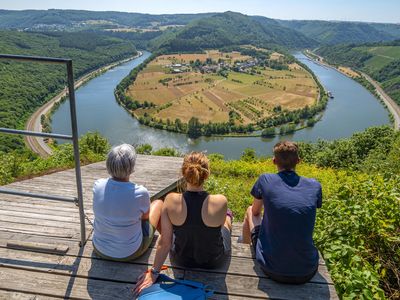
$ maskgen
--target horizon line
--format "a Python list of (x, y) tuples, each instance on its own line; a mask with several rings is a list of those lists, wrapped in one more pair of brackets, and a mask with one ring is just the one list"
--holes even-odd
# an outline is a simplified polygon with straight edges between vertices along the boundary
[(135, 14), (152, 15), (156, 16), (165, 15), (190, 15), (213, 14), (217, 14), (229, 12), (237, 13), (248, 16), (258, 16), (263, 17), (274, 20), (291, 21), (310, 21), (333, 22), (337, 22), (360, 23), (370, 23), (385, 24), (389, 24), (400, 25), (400, 21), (394, 22), (372, 21), (350, 20), (321, 19), (291, 19), (273, 18), (263, 15), (254, 15), (246, 14), (241, 12), (226, 10), (228, 11), (212, 12), (200, 12), (194, 13), (190, 12), (178, 13), (153, 13), (130, 11), (125, 11), (103, 10), (98, 10), (76, 9), (51, 8), (45, 9), (25, 8), (23, 9), (0, 9), (0, 11), (48, 11), (52, 10), (65, 11), (75, 11), (98, 12), (107, 12)]

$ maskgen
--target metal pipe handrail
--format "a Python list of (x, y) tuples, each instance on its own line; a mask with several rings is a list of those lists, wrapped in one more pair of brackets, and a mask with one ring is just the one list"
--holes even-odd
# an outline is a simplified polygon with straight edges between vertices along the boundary
[(63, 58), (54, 58), (34, 56), (16, 55), (0, 54), (0, 59), (45, 63), (65, 64), (67, 71), (67, 81), (69, 96), (71, 125), (72, 129), (72, 135), (65, 135), (36, 132), (3, 128), (0, 128), (0, 132), (11, 134), (18, 134), (45, 137), (51, 137), (72, 140), (73, 145), (75, 168), (75, 173), (77, 192), (77, 198), (71, 198), (60, 196), (40, 194), (14, 191), (15, 190), (0, 189), (0, 193), (46, 199), (52, 200), (73, 202), (77, 203), (79, 210), (81, 238), (80, 245), (84, 246), (86, 239), (85, 219), (81, 173), (80, 164), (80, 159), (78, 133), (76, 111), (75, 92), (72, 60)]
[(54, 195), (49, 195), (37, 193), (23, 192), (18, 191), (10, 189), (6, 189), (0, 188), (0, 194), (8, 194), (17, 196), (21, 196), (35, 198), (39, 198), (49, 200), (61, 201), (68, 202), (72, 202), (77, 203), (78, 199), (75, 197), (69, 197)]
[(59, 58), (44, 57), (38, 56), (32, 56), (18, 55), (0, 54), (0, 59), (16, 60), (21, 61), (37, 62), (48, 63), (64, 64), (72, 61), (71, 59)]
[(0, 132), (2, 133), (11, 134), (15, 134), (24, 135), (41, 137), (50, 138), (56, 138), (60, 139), (71, 140), (73, 139), (72, 135), (57, 134), (49, 133), (37, 132), (33, 131), (21, 130), (12, 129), (4, 128), (0, 128)]

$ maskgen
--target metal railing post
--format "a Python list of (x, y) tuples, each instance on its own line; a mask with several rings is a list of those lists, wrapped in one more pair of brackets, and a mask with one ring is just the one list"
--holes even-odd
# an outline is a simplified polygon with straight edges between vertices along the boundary
[(73, 141), (74, 158), (75, 164), (75, 169), (77, 192), (77, 197), (68, 197), (56, 195), (49, 195), (26, 192), (21, 192), (14, 190), (0, 188), (0, 194), (7, 194), (19, 196), (45, 199), (58, 201), (77, 202), (79, 209), (81, 238), (80, 245), (84, 246), (86, 241), (85, 220), (82, 183), (81, 175), (79, 145), (77, 124), (76, 107), (74, 82), (72, 60), (70, 59), (32, 56), (16, 55), (0, 54), (0, 60), (4, 59), (9, 60), (45, 63), (66, 64), (67, 70), (67, 81), (69, 92), (72, 135), (57, 134), (5, 128), (0, 128), (0, 133), (26, 135), (31, 136), (42, 137), (59, 138)]
[(78, 134), (75, 97), (74, 80), (73, 74), (72, 59), (66, 63), (67, 67), (67, 77), (69, 93), (70, 111), (71, 119), (72, 135), (74, 154), (76, 179), (77, 193), (78, 202), (79, 210), (80, 223), (81, 233), (81, 240), (80, 245), (84, 247), (86, 240), (85, 219), (83, 197), (83, 193), (81, 176), (80, 161), (79, 145)]

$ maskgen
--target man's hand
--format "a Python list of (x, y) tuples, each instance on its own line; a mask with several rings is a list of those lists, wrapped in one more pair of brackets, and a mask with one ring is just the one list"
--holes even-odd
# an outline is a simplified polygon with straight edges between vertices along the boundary
[(158, 277), (158, 275), (155, 275), (148, 271), (138, 277), (136, 285), (133, 292), (136, 297), (141, 293), (143, 289), (150, 287), (156, 281)]

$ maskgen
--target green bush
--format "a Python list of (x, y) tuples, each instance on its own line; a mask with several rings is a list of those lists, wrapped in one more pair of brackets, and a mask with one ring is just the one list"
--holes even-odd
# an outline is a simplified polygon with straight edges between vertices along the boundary
[[(74, 167), (74, 161), (73, 148), (72, 144), (63, 144), (55, 148), (52, 155), (47, 158), (38, 157), (27, 150), (16, 150), (10, 153), (0, 152), (0, 186), (11, 182), (18, 178), (23, 178), (29, 176), (44, 174), (50, 171), (55, 170), (70, 168)], [(81, 137), (79, 142), (80, 148), (80, 159), (82, 164), (86, 164), (103, 160), (105, 160), (108, 151), (110, 147), (107, 140), (97, 133), (89, 133)]]
[(166, 148), (161, 148), (152, 152), (152, 155), (163, 156), (181, 156), (181, 154), (177, 150), (173, 148), (169, 148), (165, 147)]

